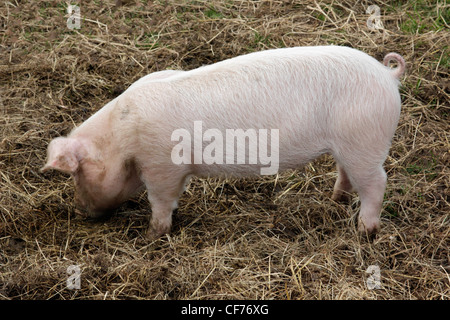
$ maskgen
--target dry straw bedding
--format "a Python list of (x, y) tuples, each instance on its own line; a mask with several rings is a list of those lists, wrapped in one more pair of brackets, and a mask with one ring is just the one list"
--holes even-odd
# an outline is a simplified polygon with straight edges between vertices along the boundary
[[(449, 134), (449, 5), (442, 1), (385, 2), (381, 1), (242, 1), (82, 1), (81, 6), (81, 30), (71, 30), (66, 27), (67, 5), (61, 1), (29, 1), (14, 0), (0, 3), (0, 298), (7, 299), (122, 299), (126, 298), (173, 299), (450, 299)], [(76, 217), (73, 204), (73, 183), (67, 176), (58, 173), (42, 174), (37, 170), (44, 164), (46, 147), (50, 139), (67, 133), (140, 77), (151, 72), (167, 69), (189, 69), (253, 51), (279, 47), (324, 44), (346, 45), (359, 49), (381, 60), (386, 53), (396, 51), (407, 60), (407, 72), (402, 82), (401, 92), (403, 103), (401, 118), (386, 165), (388, 183), (382, 215), (382, 231), (372, 238), (358, 236), (355, 226), (355, 216), (360, 206), (355, 194), (348, 203), (334, 203), (330, 198), (336, 175), (334, 160), (326, 155), (301, 170), (250, 180), (194, 179), (180, 201), (171, 234), (151, 243), (142, 236), (148, 225), (149, 206), (144, 193), (126, 203), (109, 219), (93, 221)], [(368, 4), (379, 5), (384, 30), (372, 31), (366, 26)], [(77, 264), (81, 271), (81, 286), (78, 291), (66, 288), (67, 267)], [(379, 267), (381, 284), (379, 289), (371, 290), (367, 285), (367, 268), (372, 265)]]

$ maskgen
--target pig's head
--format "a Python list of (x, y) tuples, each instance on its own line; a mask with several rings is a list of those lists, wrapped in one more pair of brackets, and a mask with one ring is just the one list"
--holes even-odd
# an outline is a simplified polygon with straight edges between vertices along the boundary
[(114, 154), (102, 152), (101, 147), (95, 146), (91, 141), (78, 138), (60, 137), (51, 141), (48, 147), (48, 155), (47, 162), (41, 170), (43, 172), (53, 169), (69, 174), (74, 178), (75, 184), (75, 198), (76, 206), (81, 210), (80, 214), (90, 217), (100, 217), (113, 210), (130, 197), (138, 189), (141, 184), (140, 180), (133, 162), (131, 159), (122, 159), (118, 153)]

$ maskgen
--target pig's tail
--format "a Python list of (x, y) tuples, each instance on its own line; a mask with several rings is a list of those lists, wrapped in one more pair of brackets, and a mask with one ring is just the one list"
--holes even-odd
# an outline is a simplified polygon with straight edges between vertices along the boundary
[(384, 57), (383, 62), (384, 66), (388, 66), (390, 61), (396, 61), (398, 65), (393, 71), (393, 75), (398, 79), (404, 74), (405, 70), (405, 61), (402, 56), (396, 53), (389, 53)]

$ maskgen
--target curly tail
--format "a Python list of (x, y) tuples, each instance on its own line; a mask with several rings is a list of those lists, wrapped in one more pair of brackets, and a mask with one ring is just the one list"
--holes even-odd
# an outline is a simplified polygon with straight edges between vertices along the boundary
[(383, 62), (384, 66), (388, 66), (389, 62), (393, 60), (397, 62), (398, 66), (393, 70), (392, 74), (398, 79), (404, 74), (405, 70), (405, 62), (402, 56), (396, 53), (389, 53), (384, 57)]

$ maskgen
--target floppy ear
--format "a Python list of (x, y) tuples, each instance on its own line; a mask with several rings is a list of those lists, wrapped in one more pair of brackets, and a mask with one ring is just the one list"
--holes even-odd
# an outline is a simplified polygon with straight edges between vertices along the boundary
[(77, 170), (79, 166), (79, 162), (81, 159), (83, 148), (82, 144), (77, 139), (63, 137), (59, 137), (52, 140), (49, 144), (47, 154), (48, 152), (47, 162), (40, 170), (41, 172), (45, 172), (52, 169), (71, 174), (73, 175)]

